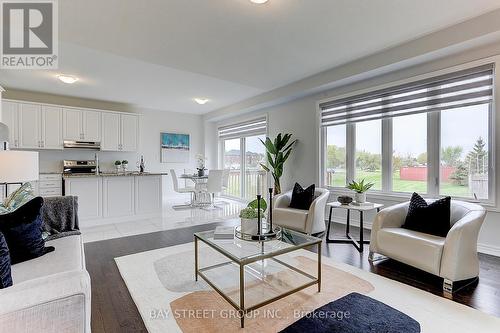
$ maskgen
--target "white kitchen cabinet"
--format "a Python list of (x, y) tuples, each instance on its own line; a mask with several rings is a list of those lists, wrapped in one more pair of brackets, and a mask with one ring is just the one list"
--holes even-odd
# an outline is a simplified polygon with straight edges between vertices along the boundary
[(58, 107), (47, 106), (43, 106), (36, 104), (18, 103), (18, 144), (13, 148), (32, 149), (63, 149), (62, 130), (62, 109)]
[(85, 141), (101, 142), (101, 112), (97, 111), (84, 110), (82, 114), (83, 133), (83, 137)]
[(41, 106), (36, 104), (29, 104), (21, 103), (18, 110), (19, 114), (19, 148), (30, 149), (38, 149), (42, 147), (41, 142), (41, 110)]
[(103, 218), (116, 217), (129, 216), (134, 214), (134, 177), (118, 176), (114, 177), (103, 177)]
[(1, 121), (9, 127), (9, 142), (10, 148), (19, 148), (18, 125), (18, 113), (19, 103), (6, 101), (2, 101), (2, 119)]
[(107, 151), (137, 151), (139, 142), (139, 120), (137, 115), (132, 114), (102, 113), (102, 139), (101, 149)]
[[(65, 195), (73, 195), (78, 196), (79, 208), (78, 210), (81, 226), (85, 227), (113, 223), (118, 223), (158, 217), (162, 215), (162, 175), (148, 175), (136, 176), (132, 175), (130, 176), (96, 176), (68, 177), (64, 179), (65, 189)], [(40, 187), (40, 193), (45, 193), (44, 188), (48, 187), (48, 183), (44, 185), (41, 176)]]
[(65, 178), (65, 195), (72, 195), (78, 197), (78, 215), (81, 220), (93, 220), (101, 218), (102, 214), (102, 208), (101, 204), (102, 200), (102, 186), (101, 177), (84, 177), (80, 178)]
[(82, 114), (81, 110), (75, 109), (69, 109), (63, 108), (63, 136), (64, 140), (73, 140), (75, 141), (82, 140), (83, 135)]
[(64, 108), (63, 111), (64, 140), (85, 141), (93, 141), (97, 142), (101, 141), (101, 112), (97, 111), (68, 108)]
[(162, 208), (162, 176), (135, 176), (135, 213), (139, 215), (144, 214), (149, 214), (161, 212)]
[(138, 117), (135, 115), (129, 115), (123, 114), (119, 117), (121, 117), (121, 149), (119, 150), (126, 151), (137, 151), (138, 147)]
[(63, 139), (62, 134), (63, 130), (62, 117), (62, 108), (58, 107), (51, 106), (47, 106), (43, 105), (41, 109), (41, 149), (63, 149)]
[(120, 151), (120, 115), (117, 113), (102, 113), (102, 136), (101, 149), (107, 151)]

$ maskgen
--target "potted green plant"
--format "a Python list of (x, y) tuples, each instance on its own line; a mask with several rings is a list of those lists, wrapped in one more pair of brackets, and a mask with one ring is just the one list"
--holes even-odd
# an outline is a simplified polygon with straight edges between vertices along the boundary
[(274, 180), (274, 194), (276, 195), (281, 193), (281, 188), (280, 179), (283, 174), (284, 165), (287, 160), (291, 154), (293, 145), (298, 141), (296, 140), (290, 141), (292, 134), (284, 134), (283, 136), (280, 132), (273, 142), (268, 136), (265, 141), (260, 140), (264, 145), (266, 149), (266, 154), (269, 167), (261, 162), (260, 166), (266, 171), (271, 173)]
[(355, 192), (354, 194), (354, 198), (355, 202), (360, 203), (365, 203), (366, 201), (366, 191), (367, 191), (375, 184), (370, 182), (365, 183), (365, 179), (363, 179), (359, 182), (354, 181), (356, 180), (351, 181), (347, 186), (347, 188)]
[(118, 160), (116, 160), (114, 164), (117, 172), (120, 172), (122, 162)]
[[(257, 205), (258, 203), (256, 199), (249, 203), (247, 207), (241, 210), (239, 216), (241, 220), (241, 232), (248, 234), (256, 235), (258, 231), (258, 212)], [(262, 199), (261, 198), (260, 203), (261, 210), (260, 208), (260, 212), (262, 220), (265, 216), (265, 212), (267, 208), (266, 200)]]
[(126, 172), (128, 168), (128, 163), (130, 163), (126, 160), (123, 160), (121, 163), (123, 172)]

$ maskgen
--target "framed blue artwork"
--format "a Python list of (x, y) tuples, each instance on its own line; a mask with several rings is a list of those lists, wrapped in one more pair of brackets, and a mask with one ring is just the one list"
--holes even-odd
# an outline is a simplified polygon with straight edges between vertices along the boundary
[(168, 133), (161, 133), (161, 163), (189, 163), (190, 149), (190, 134)]

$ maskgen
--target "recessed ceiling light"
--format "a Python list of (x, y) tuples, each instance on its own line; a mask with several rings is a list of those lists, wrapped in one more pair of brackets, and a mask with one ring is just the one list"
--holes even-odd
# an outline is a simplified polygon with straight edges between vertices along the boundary
[(258, 4), (263, 4), (269, 1), (267, 0), (249, 0), (253, 3)]
[(66, 75), (57, 75), (58, 79), (63, 82), (68, 84), (72, 84), (79, 80), (77, 77)]
[(199, 104), (202, 105), (206, 104), (209, 100), (204, 98), (195, 98), (194, 101)]

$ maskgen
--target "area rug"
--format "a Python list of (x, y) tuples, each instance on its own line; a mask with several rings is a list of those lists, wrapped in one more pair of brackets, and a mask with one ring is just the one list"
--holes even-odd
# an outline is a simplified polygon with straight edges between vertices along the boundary
[(403, 313), (379, 301), (375, 300), (370, 297), (356, 293), (352, 293), (315, 310), (297, 321), (279, 333), (301, 333), (305, 332), (324, 333), (372, 332), (389, 333), (420, 333), (421, 331), (419, 323)]
[[(245, 319), (245, 328), (241, 330), (238, 315), (228, 303), (203, 281), (194, 282), (194, 244), (190, 243), (117, 258), (114, 259), (149, 332), (153, 333), (168, 332), (228, 332), (279, 332), (321, 307), (352, 293), (356, 293), (367, 296), (401, 312), (419, 323), (422, 332), (497, 332), (500, 325), (500, 319), (463, 305), (389, 279), (335, 261), (326, 257), (322, 257), (322, 289), (319, 294), (315, 285), (252, 312)], [(314, 271), (317, 255), (305, 250), (293, 252), (287, 260), (292, 260), (294, 266)], [(287, 284), (292, 283), (293, 277), (284, 272), (276, 271), (272, 276), (277, 278), (269, 282), (276, 288), (286, 288)], [(215, 263), (223, 259), (211, 250), (202, 247), (200, 251), (199, 261), (205, 264)], [(227, 277), (228, 288), (235, 281)], [(256, 293), (252, 294), (252, 285), (249, 293), (255, 297), (260, 296)]]

